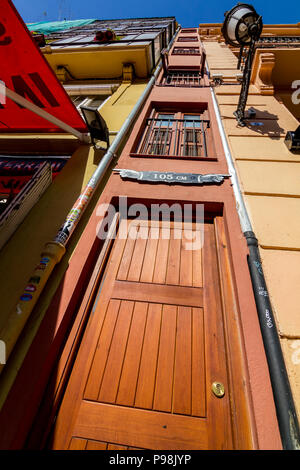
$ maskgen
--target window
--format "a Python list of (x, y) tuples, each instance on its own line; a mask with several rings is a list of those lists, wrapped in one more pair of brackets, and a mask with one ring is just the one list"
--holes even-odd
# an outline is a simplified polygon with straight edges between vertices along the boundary
[(180, 42), (193, 42), (198, 41), (198, 40), (197, 36), (179, 36), (177, 41)]
[(206, 157), (207, 153), (205, 133), (203, 131), (203, 137), (201, 140), (202, 132), (203, 121), (200, 120), (200, 115), (184, 114), (183, 119), (183, 126), (184, 138), (182, 139), (181, 146), (182, 146), (181, 153), (182, 155), (193, 156), (200, 156), (202, 155)]
[(175, 55), (200, 55), (200, 51), (199, 47), (174, 47), (172, 54)]
[(86, 106), (98, 109), (101, 105), (107, 98), (108, 96), (99, 95), (91, 96), (77, 95), (70, 96), (70, 97), (79, 112), (81, 113), (80, 109), (82, 105), (83, 106)]
[(197, 31), (196, 29), (192, 28), (185, 28), (181, 30), (181, 32), (188, 33), (196, 33)]
[(71, 99), (73, 103), (76, 107), (80, 106), (82, 102), (86, 100), (87, 97), (79, 96), (71, 96)]
[(213, 153), (213, 147), (210, 134), (210, 122), (207, 115), (207, 111), (197, 113), (167, 112), (158, 112), (153, 110), (151, 117), (147, 118), (145, 128), (142, 136), (137, 146), (136, 152), (131, 156), (144, 156), (180, 158), (215, 159)]

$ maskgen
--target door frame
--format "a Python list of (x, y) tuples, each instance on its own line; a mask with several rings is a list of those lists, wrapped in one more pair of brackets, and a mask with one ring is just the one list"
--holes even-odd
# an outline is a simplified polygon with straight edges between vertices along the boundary
[[(224, 328), (225, 345), (228, 356), (228, 380), (230, 387), (230, 402), (234, 449), (257, 449), (257, 436), (251, 397), (249, 376), (247, 367), (238, 300), (234, 278), (229, 242), (229, 237), (224, 217), (218, 210), (217, 214), (209, 213), (209, 218), (213, 219), (216, 242), (216, 249)], [(114, 243), (113, 238), (107, 237), (102, 246), (87, 288), (77, 313), (75, 320), (65, 344), (56, 369), (49, 383), (48, 391), (51, 390), (51, 397), (46, 391), (40, 412), (35, 421), (27, 442), (26, 448), (45, 448), (54, 420), (63, 397), (66, 386), (69, 380), (71, 371), (77, 355), (100, 283)], [(120, 219), (118, 211), (109, 227), (109, 234), (118, 227)], [(232, 345), (238, 345), (235, 349)], [(245, 430), (241, 434), (240, 429)], [(228, 315), (223, 314), (228, 311)], [(241, 370), (242, 374), (237, 373)]]

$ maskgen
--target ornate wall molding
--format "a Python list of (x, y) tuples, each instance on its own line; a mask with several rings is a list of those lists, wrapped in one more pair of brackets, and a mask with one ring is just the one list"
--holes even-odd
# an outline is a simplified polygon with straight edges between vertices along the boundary
[(271, 52), (262, 52), (258, 51), (255, 53), (259, 54), (258, 65), (257, 69), (254, 68), (251, 82), (257, 87), (262, 95), (274, 95), (274, 86), (272, 80), (272, 75), (275, 64), (275, 54)]

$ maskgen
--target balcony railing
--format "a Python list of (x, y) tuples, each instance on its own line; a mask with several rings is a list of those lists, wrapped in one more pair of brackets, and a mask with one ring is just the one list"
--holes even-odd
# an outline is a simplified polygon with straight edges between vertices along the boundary
[(176, 119), (165, 117), (167, 118), (147, 118), (145, 130), (137, 149), (136, 153), (131, 155), (137, 156), (141, 155), (148, 156), (160, 156), (178, 158), (202, 158), (207, 159), (209, 156), (207, 132), (210, 126), (210, 120), (190, 119)]
[(258, 43), (259, 48), (263, 45), (273, 47), (281, 45), (285, 46), (285, 47), (290, 45), (294, 46), (296, 44), (300, 45), (300, 36), (263, 36), (259, 38)]
[(200, 55), (200, 51), (199, 47), (174, 47), (173, 51), (172, 52), (173, 55)]
[(185, 29), (181, 29), (181, 33), (196, 33), (197, 31), (197, 29), (191, 28), (183, 28)]
[(203, 86), (203, 82), (202, 84), (201, 79), (202, 78), (200, 72), (167, 72), (167, 74), (163, 77), (161, 85), (166, 86), (189, 87), (199, 87)]
[(178, 37), (177, 41), (180, 42), (197, 42), (198, 40), (197, 36), (181, 36), (179, 37)]

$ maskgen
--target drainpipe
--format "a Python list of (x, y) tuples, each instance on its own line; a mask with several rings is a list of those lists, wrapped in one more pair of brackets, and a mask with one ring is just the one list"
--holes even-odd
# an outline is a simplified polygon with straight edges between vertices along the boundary
[[(9, 315), (5, 326), (1, 332), (0, 339), (4, 342), (6, 351), (6, 361), (11, 353), (21, 333), (55, 266), (60, 262), (66, 251), (66, 246), (90, 200), (103, 178), (114, 157), (116, 152), (123, 141), (139, 111), (140, 111), (154, 84), (162, 68), (161, 60), (139, 99), (123, 124), (112, 144), (101, 160), (100, 163), (81, 194), (73, 206), (66, 219), (63, 225), (58, 232), (54, 240), (46, 243), (39, 262), (28, 282), (17, 304)], [(180, 29), (179, 27), (168, 47), (171, 47)], [(5, 366), (1, 364), (0, 369), (0, 374)]]
[(279, 427), (283, 448), (285, 450), (300, 450), (300, 430), (288, 376), (272, 309), (261, 262), (258, 245), (258, 241), (253, 231), (241, 191), (238, 179), (224, 129), (219, 108), (213, 89), (211, 88), (212, 99), (225, 154), (231, 178), (241, 228), (246, 239), (249, 251), (248, 259), (248, 263), (257, 310), (270, 376)]

